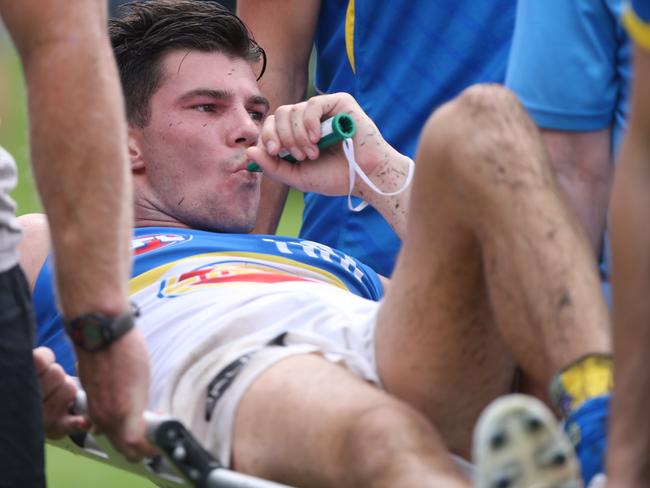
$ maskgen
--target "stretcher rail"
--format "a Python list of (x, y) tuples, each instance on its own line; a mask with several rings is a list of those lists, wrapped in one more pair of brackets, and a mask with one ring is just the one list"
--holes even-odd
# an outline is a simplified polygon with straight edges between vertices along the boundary
[[(104, 436), (87, 433), (75, 434), (59, 440), (48, 440), (49, 444), (59, 447), (76, 454), (108, 464), (146, 478), (158, 486), (165, 488), (187, 487), (200, 488), (292, 488), (288, 486), (235, 472), (224, 467), (209, 453), (203, 448), (189, 430), (179, 421), (171, 417), (146, 412), (144, 416), (149, 441), (159, 449), (161, 455), (151, 459), (146, 459), (139, 463), (131, 463), (115, 450)], [(73, 407), (74, 413), (82, 414), (87, 411), (85, 394), (80, 392)]]

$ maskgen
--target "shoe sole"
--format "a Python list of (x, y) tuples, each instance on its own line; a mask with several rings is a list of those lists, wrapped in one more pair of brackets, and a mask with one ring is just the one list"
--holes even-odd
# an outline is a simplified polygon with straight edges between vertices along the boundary
[(541, 401), (526, 395), (514, 394), (502, 397), (491, 403), (481, 415), (474, 431), (473, 450), (473, 457), (476, 468), (475, 488), (582, 488), (582, 484), (578, 462), (573, 447), (550, 411)]

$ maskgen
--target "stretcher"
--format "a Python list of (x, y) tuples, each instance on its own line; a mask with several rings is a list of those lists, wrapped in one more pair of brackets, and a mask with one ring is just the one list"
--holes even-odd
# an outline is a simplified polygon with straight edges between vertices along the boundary
[[(47, 440), (49, 444), (61, 448), (78, 455), (98, 461), (143, 477), (163, 488), (189, 487), (196, 488), (292, 488), (285, 485), (238, 473), (224, 467), (200, 445), (190, 431), (179, 421), (171, 417), (146, 412), (144, 417), (149, 441), (158, 448), (161, 454), (153, 459), (146, 459), (139, 463), (130, 463), (113, 448), (106, 437), (87, 433), (76, 434), (57, 440)], [(73, 409), (76, 414), (86, 412), (86, 401), (84, 392), (79, 392)]]

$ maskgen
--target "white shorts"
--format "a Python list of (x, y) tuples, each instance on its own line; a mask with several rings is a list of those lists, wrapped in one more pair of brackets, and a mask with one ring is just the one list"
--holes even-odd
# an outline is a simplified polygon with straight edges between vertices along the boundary
[[(230, 466), (234, 420), (239, 401), (250, 384), (265, 370), (286, 357), (311, 353), (320, 353), (330, 361), (343, 364), (355, 375), (380, 386), (374, 355), (374, 332), (378, 303), (363, 299), (332, 286), (302, 286), (299, 293), (294, 289), (280, 295), (274, 294), (272, 305), (267, 301), (259, 304), (259, 314), (254, 304), (247, 307), (241, 318), (243, 329), (250, 330), (250, 321), (258, 321), (263, 327), (224, 345), (217, 341), (205, 340), (185, 357), (168, 377), (158, 408), (180, 419), (196, 436), (201, 444), (225, 466)], [(275, 319), (269, 316), (269, 310), (279, 311), (279, 316), (290, 314), (290, 323), (277, 319), (283, 324), (281, 329), (273, 325)], [(283, 345), (270, 344), (275, 340)]]

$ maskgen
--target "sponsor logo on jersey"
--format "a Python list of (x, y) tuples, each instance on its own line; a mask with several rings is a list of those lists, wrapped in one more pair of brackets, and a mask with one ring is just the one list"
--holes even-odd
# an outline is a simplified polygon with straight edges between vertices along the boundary
[(136, 256), (181, 242), (187, 241), (191, 239), (192, 235), (170, 234), (156, 234), (152, 235), (146, 235), (133, 238), (132, 243), (132, 247), (133, 251)]
[(265, 265), (256, 264), (244, 261), (228, 261), (230, 262), (215, 263), (177, 276), (173, 276), (162, 280), (158, 294), (158, 298), (173, 298), (194, 291), (209, 289), (219, 285), (238, 283), (249, 283), (268, 284), (295, 281), (308, 282), (322, 282), (319, 280), (297, 275)]

